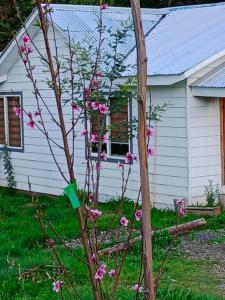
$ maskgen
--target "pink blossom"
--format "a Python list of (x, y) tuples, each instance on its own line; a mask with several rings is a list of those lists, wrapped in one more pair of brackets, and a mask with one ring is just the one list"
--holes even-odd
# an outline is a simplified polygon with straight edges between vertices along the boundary
[(54, 282), (53, 283), (53, 291), (57, 293), (61, 290), (63, 283), (63, 281), (62, 280), (58, 280)]
[(137, 293), (142, 293), (143, 289), (139, 284), (135, 284), (133, 288), (133, 290)]
[(135, 212), (135, 217), (136, 221), (140, 221), (142, 217), (142, 210), (139, 210)]
[(91, 90), (92, 89), (86, 88), (85, 87), (84, 92), (86, 97), (89, 98), (90, 98), (92, 93)]
[(13, 109), (17, 117), (20, 117), (22, 113), (22, 109), (19, 107), (14, 107)]
[(100, 81), (96, 79), (94, 79), (94, 81), (93, 79), (91, 83), (93, 88), (98, 88), (100, 84)]
[(93, 202), (94, 195), (93, 194), (89, 194), (88, 198), (89, 202)]
[(33, 52), (33, 50), (29, 45), (27, 48), (27, 51), (29, 54)]
[(134, 160), (137, 160), (137, 157), (131, 153), (129, 152), (126, 154), (125, 163), (129, 163), (129, 164), (133, 163)]
[(127, 227), (129, 222), (127, 218), (126, 217), (122, 217), (120, 220), (120, 224), (123, 226)]
[(101, 137), (101, 141), (104, 145), (107, 141), (107, 139), (106, 135), (105, 135)]
[(27, 64), (28, 60), (25, 58), (23, 58), (24, 65), (25, 64)]
[(149, 137), (153, 136), (153, 132), (154, 132), (152, 127), (148, 127), (147, 130), (147, 136)]
[(106, 3), (104, 4), (103, 4), (100, 6), (101, 10), (107, 9), (109, 5)]
[(30, 112), (28, 112), (27, 115), (29, 118), (30, 119), (32, 119), (32, 113)]
[(19, 51), (21, 52), (25, 52), (26, 51), (26, 47), (22, 45), (20, 46), (19, 47)]
[(108, 267), (104, 264), (102, 264), (97, 270), (95, 275), (95, 279), (98, 280), (102, 280), (104, 276), (106, 273), (106, 267)]
[(47, 245), (49, 249), (52, 249), (53, 248), (55, 244), (54, 240), (50, 239), (47, 240)]
[(71, 105), (73, 110), (77, 112), (79, 112), (81, 108), (80, 107), (79, 105), (73, 102)]
[(98, 135), (96, 134), (92, 134), (91, 137), (91, 143), (97, 143), (98, 141)]
[(85, 128), (81, 131), (80, 135), (82, 136), (86, 136), (88, 134), (88, 130)]
[(123, 168), (123, 164), (119, 161), (117, 163), (117, 168)]
[(99, 171), (103, 169), (102, 164), (100, 162), (96, 162), (96, 170)]
[(39, 111), (35, 111), (33, 114), (34, 117), (40, 116), (40, 112)]
[(148, 157), (149, 156), (154, 156), (155, 154), (155, 149), (153, 147), (149, 147), (147, 150)]
[(87, 217), (92, 221), (96, 221), (102, 214), (102, 212), (97, 209), (92, 209), (88, 207), (86, 209)]
[(107, 114), (109, 112), (109, 108), (104, 104), (99, 104), (99, 109), (100, 113), (105, 114)]
[(29, 44), (30, 43), (30, 39), (26, 34), (25, 37), (24, 35), (22, 39), (24, 43), (25, 44)]
[(97, 257), (95, 253), (94, 252), (91, 256), (91, 263), (94, 264), (97, 262)]
[(107, 161), (107, 155), (104, 150), (101, 154), (100, 158), (101, 156), (101, 160), (102, 159), (106, 161)]
[(116, 271), (113, 269), (111, 269), (108, 273), (109, 277), (111, 278), (115, 276), (116, 275)]
[(33, 129), (35, 126), (35, 122), (33, 120), (29, 120), (31, 121), (27, 122), (27, 126)]
[(99, 108), (99, 104), (96, 102), (91, 102), (91, 106), (93, 110), (98, 110)]

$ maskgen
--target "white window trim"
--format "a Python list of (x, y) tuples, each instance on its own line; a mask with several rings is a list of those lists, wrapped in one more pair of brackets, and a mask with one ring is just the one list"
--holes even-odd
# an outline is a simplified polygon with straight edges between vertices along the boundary
[[(106, 144), (107, 148), (107, 152), (106, 153), (108, 157), (108, 161), (110, 162), (119, 161), (117, 160), (121, 161), (125, 160), (125, 155), (111, 155), (111, 138), (110, 140), (111, 133), (111, 129), (109, 129), (106, 134), (107, 140)], [(131, 108), (132, 102), (128, 101), (128, 122), (130, 122), (132, 117), (132, 106)], [(131, 136), (128, 140), (128, 152), (132, 152), (132, 138)], [(106, 115), (106, 123), (107, 129), (110, 124), (110, 116), (108, 115)], [(97, 158), (97, 153), (92, 152), (91, 155), (93, 158)], [(91, 129), (91, 125), (89, 120), (87, 126), (88, 128), (89, 133)], [(125, 143), (118, 143), (121, 144), (127, 144)]]
[[(22, 101), (22, 97), (21, 94), (13, 93), (8, 93), (1, 94), (0, 92), (0, 99), (3, 98), (4, 106), (4, 118), (5, 136), (5, 143), (8, 149), (13, 150), (23, 150), (23, 127), (22, 114), (20, 117), (20, 127), (21, 143), (21, 147), (11, 146), (7, 145), (9, 144), (9, 129), (8, 110), (8, 102), (7, 98), (10, 97), (18, 97), (20, 105), (21, 105)], [(0, 149), (4, 147), (5, 146), (4, 144), (0, 144)]]

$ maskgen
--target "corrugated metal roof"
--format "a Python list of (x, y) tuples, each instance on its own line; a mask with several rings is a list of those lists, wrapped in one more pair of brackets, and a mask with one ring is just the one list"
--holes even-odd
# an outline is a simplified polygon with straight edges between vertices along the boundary
[(218, 70), (213, 71), (212, 73), (207, 76), (207, 75), (200, 80), (196, 82), (191, 86), (195, 87), (199, 87), (216, 88), (225, 88), (225, 64), (223, 67)]
[[(166, 9), (143, 9), (142, 12), (145, 34), (147, 35), (146, 42), (148, 58), (148, 75), (170, 75), (181, 74), (217, 53), (225, 49), (225, 3), (216, 4), (202, 5), (181, 7)], [(63, 30), (66, 31), (68, 27), (74, 39), (80, 41), (84, 38), (86, 33), (93, 33), (97, 39), (96, 24), (96, 15), (99, 8), (91, 6), (61, 5), (52, 5), (54, 10), (53, 17), (54, 22)], [(131, 10), (128, 8), (110, 8), (104, 10), (104, 23), (108, 26), (112, 26), (112, 28), (117, 28), (121, 22), (126, 20), (131, 19)], [(126, 43), (120, 50), (127, 53), (131, 52), (128, 57), (127, 63), (135, 63), (136, 59), (136, 51), (131, 51), (135, 44), (134, 34), (131, 34)], [(160, 23), (159, 20), (164, 15), (166, 15)]]

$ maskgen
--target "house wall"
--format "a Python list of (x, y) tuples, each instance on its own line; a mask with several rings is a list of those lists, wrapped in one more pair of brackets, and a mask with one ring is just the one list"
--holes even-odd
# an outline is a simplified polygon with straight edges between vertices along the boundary
[(220, 186), (222, 177), (221, 172), (221, 160), (220, 137), (220, 116), (219, 99), (217, 98), (197, 97), (193, 96), (191, 88), (189, 87), (192, 83), (217, 67), (225, 61), (224, 56), (222, 58), (218, 60), (192, 75), (187, 82), (187, 90), (188, 108), (189, 112), (188, 116), (189, 132), (189, 144), (190, 182), (190, 198), (192, 203), (204, 203), (204, 186), (208, 184), (208, 180), (213, 180), (216, 185), (217, 182)]
[[(173, 206), (173, 199), (179, 197), (188, 197), (188, 191), (187, 137), (186, 124), (186, 114), (185, 99), (186, 95), (185, 82), (169, 87), (151, 87), (152, 100), (154, 104), (158, 104), (169, 103), (161, 122), (155, 126), (155, 132), (157, 132), (157, 137), (153, 138), (151, 142), (155, 147), (157, 152), (157, 156), (150, 158), (150, 175), (152, 195), (156, 206)], [(12, 152), (12, 160), (18, 189), (24, 190), (28, 190), (28, 175), (33, 191), (38, 192), (58, 195), (63, 193), (63, 189), (67, 184), (62, 178), (56, 166), (48, 147), (45, 137), (40, 133), (38, 129), (30, 129), (24, 123), (24, 152)], [(36, 102), (32, 90), (32, 85), (26, 76), (24, 67), (22, 62), (19, 59), (8, 74), (8, 81), (0, 85), (0, 92), (15, 91), (23, 91), (23, 102), (25, 110), (33, 112), (37, 109)], [(103, 162), (103, 167), (101, 181), (101, 188), (100, 192), (103, 200), (120, 195), (121, 179), (121, 171), (116, 168), (116, 163), (107, 162)], [(80, 187), (84, 186), (84, 179), (86, 166), (85, 153), (85, 143), (84, 138), (80, 137), (79, 133), (83, 128), (83, 124), (79, 123), (77, 129), (77, 136), (75, 146), (76, 157), (75, 164), (75, 173)], [(32, 52), (32, 61), (35, 66), (34, 73), (38, 81), (39, 87), (53, 113), (57, 113), (53, 94), (46, 85), (45, 81), (49, 74), (44, 72), (36, 51)], [(127, 191), (127, 196), (136, 199), (140, 185), (139, 177), (139, 163), (134, 163)], [(51, 120), (45, 108), (43, 108), (42, 115), (47, 125), (49, 136), (54, 139), (57, 143), (62, 144), (61, 136), (57, 127)], [(52, 148), (62, 171), (67, 172), (66, 164), (62, 150), (53, 145)], [(56, 35), (59, 53), (66, 55), (65, 47), (66, 39), (56, 30)], [(44, 53), (44, 43), (40, 32), (34, 39), (34, 41), (40, 51)], [(69, 106), (65, 106), (64, 113), (67, 127), (69, 128), (71, 116)], [(134, 137), (133, 142), (133, 149), (135, 154), (137, 154), (137, 141)], [(6, 185), (2, 169), (0, 179), (0, 185)], [(133, 116), (137, 115), (137, 105), (133, 102)], [(50, 41), (53, 46), (53, 40), (52, 33), (50, 33)], [(71, 138), (69, 142), (71, 146)], [(150, 97), (148, 94), (148, 101)]]

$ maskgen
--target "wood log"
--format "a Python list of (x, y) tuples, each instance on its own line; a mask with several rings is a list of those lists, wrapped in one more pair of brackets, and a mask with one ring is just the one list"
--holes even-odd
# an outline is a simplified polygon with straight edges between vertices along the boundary
[[(206, 224), (206, 222), (204, 218), (201, 218), (196, 220), (174, 226), (160, 230), (152, 231), (152, 235), (155, 233), (159, 233), (165, 231), (172, 235), (176, 235), (187, 232), (200, 227)], [(132, 247), (136, 242), (141, 241), (142, 237), (141, 235), (130, 240), (128, 245), (125, 244), (127, 243), (119, 243), (113, 246), (114, 247), (109, 247), (99, 251), (98, 254), (101, 256), (111, 255), (117, 252), (123, 251)]]

